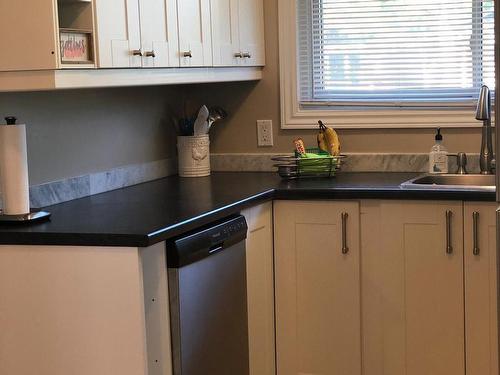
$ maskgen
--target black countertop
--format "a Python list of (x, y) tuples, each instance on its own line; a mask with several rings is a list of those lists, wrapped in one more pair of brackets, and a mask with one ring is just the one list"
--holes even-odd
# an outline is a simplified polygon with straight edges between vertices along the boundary
[(414, 177), (416, 173), (344, 173), (333, 179), (324, 179), (293, 181), (283, 181), (274, 173), (214, 173), (211, 177), (186, 179), (175, 176), (81, 199), (46, 208), (52, 213), (52, 221), (28, 226), (0, 226), (0, 244), (47, 245), (103, 246), (146, 247), (239, 212), (246, 207), (274, 199), (417, 199), (495, 201), (494, 192), (407, 190), (400, 187), (401, 183)]

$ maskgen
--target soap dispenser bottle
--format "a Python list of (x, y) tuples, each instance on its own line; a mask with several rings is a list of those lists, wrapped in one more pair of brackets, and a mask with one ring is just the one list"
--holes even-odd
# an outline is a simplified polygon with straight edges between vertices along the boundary
[(448, 173), (448, 154), (447, 150), (443, 144), (443, 137), (441, 134), (441, 130), (442, 129), (438, 128), (435, 138), (435, 143), (431, 149), (429, 156), (429, 173), (434, 174), (441, 174)]

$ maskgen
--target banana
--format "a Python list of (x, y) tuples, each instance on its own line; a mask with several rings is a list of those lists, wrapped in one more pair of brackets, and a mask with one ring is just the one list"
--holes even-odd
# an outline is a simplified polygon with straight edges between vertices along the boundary
[(328, 152), (329, 152), (326, 142), (325, 137), (324, 131), (321, 127), (320, 130), (317, 136), (318, 147), (321, 151)]
[(331, 129), (332, 128), (328, 128), (325, 132), (325, 136), (327, 140), (327, 144), (329, 149), (330, 154), (333, 156), (339, 156), (340, 154), (340, 143), (338, 135), (335, 130)]
[(339, 156), (341, 151), (341, 146), (339, 137), (336, 131), (331, 128), (327, 127), (320, 120), (319, 122), (320, 128), (323, 135), (324, 140), (326, 144), (326, 150), (333, 156)]

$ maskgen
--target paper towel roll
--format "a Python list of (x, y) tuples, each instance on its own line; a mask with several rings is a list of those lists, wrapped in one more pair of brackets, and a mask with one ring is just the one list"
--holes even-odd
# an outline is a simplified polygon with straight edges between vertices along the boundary
[(29, 194), (29, 189), (26, 136), (26, 129), (25, 125), (0, 125), (0, 187), (2, 195), (3, 214), (10, 215), (20, 215), (30, 213)]

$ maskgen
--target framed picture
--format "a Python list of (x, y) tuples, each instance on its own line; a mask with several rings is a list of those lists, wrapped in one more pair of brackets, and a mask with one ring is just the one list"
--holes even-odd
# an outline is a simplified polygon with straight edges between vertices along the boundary
[(67, 64), (93, 64), (92, 47), (92, 32), (87, 32), (79, 30), (65, 29), (61, 29), (60, 34), (60, 46), (61, 62)]

